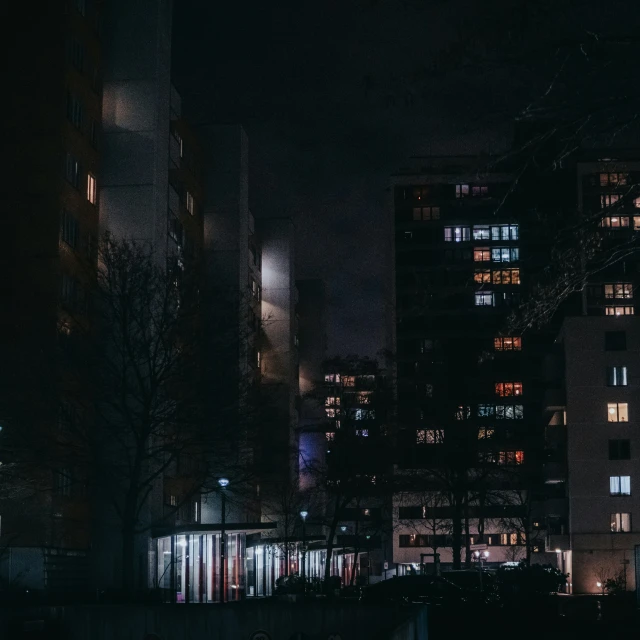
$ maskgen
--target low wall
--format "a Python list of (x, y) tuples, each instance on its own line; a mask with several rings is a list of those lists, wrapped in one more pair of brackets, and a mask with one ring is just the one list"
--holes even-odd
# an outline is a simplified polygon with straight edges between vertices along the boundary
[(368, 606), (356, 603), (328, 601), (291, 604), (265, 600), (249, 603), (230, 603), (225, 605), (103, 606), (77, 606), (23, 610), (0, 610), (0, 637), (19, 639), (26, 628), (30, 638), (55, 638), (61, 640), (332, 640), (427, 640), (427, 611), (424, 605), (400, 609)]

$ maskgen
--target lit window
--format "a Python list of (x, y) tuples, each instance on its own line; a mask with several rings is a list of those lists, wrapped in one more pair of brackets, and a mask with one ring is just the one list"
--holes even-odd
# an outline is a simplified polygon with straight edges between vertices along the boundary
[(498, 464), (503, 465), (519, 465), (524, 463), (524, 451), (519, 450), (517, 451), (500, 451), (498, 455)]
[(500, 534), (500, 544), (503, 545), (507, 545), (508, 543), (508, 534)]
[(91, 204), (95, 205), (97, 200), (97, 189), (95, 176), (88, 172), (87, 179), (87, 199)]
[(640, 208), (640, 197), (638, 197), (633, 200), (633, 206), (636, 208)]
[(490, 226), (473, 226), (473, 240), (490, 240)]
[(607, 386), (628, 386), (627, 375), (627, 366), (615, 366), (613, 367), (607, 367)]
[(175, 495), (169, 495), (169, 505), (172, 506), (177, 506), (177, 496)]
[[(371, 392), (359, 392), (356, 396), (356, 402), (359, 404), (370, 404), (371, 402)], [(339, 404), (339, 402), (340, 398), (337, 398), (337, 404)]]
[(479, 247), (474, 249), (474, 262), (487, 262), (491, 260), (491, 250), (487, 247)]
[(327, 397), (325, 400), (325, 406), (329, 406), (340, 405), (340, 397)]
[(500, 382), (495, 384), (495, 391), (496, 395), (503, 397), (508, 396), (518, 396), (522, 395), (522, 382)]
[(521, 337), (498, 337), (494, 339), (494, 346), (495, 350), (501, 351), (503, 350), (507, 351), (516, 350), (521, 350)]
[(491, 238), (493, 241), (506, 240), (518, 240), (519, 236), (519, 225), (496, 225), (491, 227)]
[(497, 247), (491, 248), (491, 260), (494, 262), (517, 262), (519, 259), (519, 248)]
[(474, 273), (474, 282), (479, 283), (490, 283), (491, 279), (491, 274), (490, 270), (476, 270)]
[(634, 231), (640, 231), (640, 216), (633, 216), (633, 227)]
[(476, 197), (480, 196), (484, 196), (488, 195), (488, 188), (487, 186), (475, 185), (477, 186), (472, 186), (472, 196)]
[(355, 377), (353, 376), (342, 376), (342, 385), (345, 387), (354, 387), (355, 385)]
[(324, 378), (325, 382), (328, 382), (333, 383), (335, 380), (335, 375), (333, 374), (325, 374)]
[(356, 409), (351, 411), (351, 416), (356, 420), (375, 420), (375, 411), (373, 410), (360, 409)]
[(629, 228), (630, 220), (629, 216), (607, 216), (602, 219), (601, 226), (604, 227), (614, 229)]
[(365, 429), (361, 430), (356, 430), (356, 435), (360, 437), (368, 437), (369, 435), (369, 431), (368, 429)]
[(417, 187), (413, 188), (412, 193), (413, 199), (417, 200), (421, 200), (427, 197), (428, 197), (428, 187), (424, 186), (425, 187)]
[(186, 193), (186, 208), (188, 212), (192, 215), (194, 214), (194, 199), (192, 194), (188, 191)]
[(447, 242), (466, 242), (470, 241), (470, 227), (455, 226), (457, 227), (444, 227), (444, 240)]
[(479, 404), (477, 412), (478, 417), (491, 417), (495, 415), (495, 406), (487, 404)]
[(523, 405), (496, 405), (495, 409), (496, 413), (496, 419), (523, 419)]
[(478, 439), (481, 440), (487, 439), (491, 439), (493, 438), (495, 434), (495, 430), (492, 428), (479, 428), (478, 433)]
[(454, 416), (456, 420), (465, 420), (470, 418), (471, 412), (471, 406), (459, 406), (456, 410)]
[(440, 207), (434, 206), (428, 207), (413, 207), (413, 221), (425, 221), (440, 220)]
[(633, 299), (633, 285), (630, 283), (616, 283), (614, 284), (605, 284), (604, 286), (605, 298), (612, 299)]
[(334, 418), (336, 414), (335, 409), (330, 408), (326, 408), (328, 409), (325, 409), (327, 417), (330, 418)]
[(610, 476), (610, 495), (631, 495), (630, 484), (630, 476)]
[(605, 208), (613, 206), (619, 201), (620, 196), (616, 194), (601, 194), (600, 201), (601, 199), (601, 208)]
[(443, 443), (444, 439), (444, 433), (442, 430), (432, 429), (417, 429), (416, 432), (416, 444), (422, 445), (423, 444), (438, 444)]
[(608, 403), (608, 422), (628, 422), (628, 403)]
[(627, 533), (631, 532), (631, 513), (612, 513), (610, 520), (611, 532), (618, 533)]
[(509, 536), (509, 544), (512, 545), (517, 545), (518, 543), (518, 533), (511, 533)]
[(475, 293), (475, 306), (494, 306), (494, 297), (492, 292), (485, 292), (481, 291)]
[(456, 198), (460, 198), (467, 197), (469, 194), (469, 185), (467, 184), (457, 184), (456, 187)]
[(519, 269), (504, 269), (506, 270), (494, 271), (492, 273), (492, 280), (493, 284), (520, 284), (520, 273)]
[(627, 185), (627, 174), (623, 173), (600, 173), (600, 186), (603, 187), (623, 185)]
[(605, 306), (605, 315), (610, 316), (615, 316), (634, 315), (634, 306)]

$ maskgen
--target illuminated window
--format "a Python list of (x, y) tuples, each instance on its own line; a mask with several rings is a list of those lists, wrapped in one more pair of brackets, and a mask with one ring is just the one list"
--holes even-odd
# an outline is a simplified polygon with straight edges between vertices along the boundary
[(467, 184), (457, 184), (455, 189), (456, 193), (456, 198), (460, 198), (467, 197), (469, 194), (469, 185)]
[(519, 539), (518, 533), (512, 533), (510, 534), (509, 535), (509, 544), (512, 545), (517, 545), (518, 543), (518, 537)]
[(523, 419), (523, 405), (496, 405), (495, 409), (496, 413), (496, 419)]
[(627, 366), (614, 366), (612, 367), (607, 367), (607, 386), (627, 386), (628, 382), (627, 373)]
[(503, 269), (505, 270), (493, 271), (492, 274), (492, 284), (520, 284), (520, 273), (519, 269)]
[(610, 476), (610, 495), (631, 495), (630, 484), (630, 476)]
[(356, 409), (351, 411), (351, 415), (353, 419), (358, 420), (375, 420), (375, 411), (372, 409)]
[(491, 249), (491, 258), (492, 262), (517, 262), (519, 259), (519, 248), (497, 247)]
[(626, 533), (631, 532), (631, 513), (612, 513), (611, 515), (610, 522), (611, 532), (616, 533)]
[(633, 200), (633, 206), (636, 208), (640, 208), (640, 197), (638, 197)]
[(477, 413), (478, 417), (493, 417), (495, 414), (495, 406), (488, 404), (479, 404), (478, 406)]
[(335, 409), (331, 408), (326, 408), (328, 409), (325, 409), (327, 417), (330, 418), (334, 418), (336, 414), (336, 413)]
[(328, 382), (333, 383), (335, 379), (335, 378), (334, 374), (325, 374), (324, 378), (325, 382)]
[(521, 350), (521, 337), (498, 337), (494, 339), (494, 346), (495, 350), (502, 351)]
[(640, 216), (633, 216), (633, 227), (634, 231), (640, 231)]
[(600, 186), (603, 187), (623, 185), (627, 185), (627, 174), (623, 173), (600, 173)]
[(522, 382), (500, 382), (495, 384), (495, 389), (496, 395), (503, 397), (508, 396), (518, 396), (522, 395)]
[[(359, 392), (356, 396), (356, 402), (359, 404), (370, 404), (371, 402), (371, 392)], [(339, 398), (337, 398), (339, 405)]]
[(444, 240), (447, 242), (466, 242), (470, 241), (470, 227), (455, 226), (457, 227), (444, 227)]
[(519, 225), (495, 225), (491, 227), (491, 238), (493, 241), (506, 240), (518, 240), (519, 236)]
[(485, 270), (476, 270), (474, 273), (474, 282), (479, 283), (490, 283), (491, 279), (491, 273), (489, 269)]
[(434, 206), (427, 207), (413, 207), (413, 221), (423, 221), (440, 220), (440, 207)]
[(490, 226), (473, 226), (473, 240), (490, 240)]
[(186, 208), (188, 212), (192, 215), (194, 214), (194, 199), (192, 194), (188, 191), (186, 193)]
[(500, 544), (503, 545), (507, 545), (508, 543), (508, 534), (500, 534)]
[(249, 286), (251, 290), (252, 295), (256, 301), (261, 301), (261, 287), (256, 280), (251, 277), (249, 279)]
[(444, 433), (442, 430), (432, 429), (417, 429), (416, 432), (416, 444), (422, 445), (423, 444), (440, 444), (444, 442)]
[(471, 412), (471, 406), (459, 406), (456, 410), (454, 416), (456, 420), (465, 420), (470, 418)]
[(519, 465), (524, 463), (524, 451), (520, 450), (516, 451), (500, 451), (498, 454), (498, 464), (503, 465)]
[(606, 228), (617, 229), (628, 228), (630, 225), (630, 220), (629, 216), (607, 216), (602, 219), (601, 226)]
[(478, 439), (480, 440), (491, 439), (493, 438), (495, 434), (495, 430), (492, 428), (479, 428), (478, 433)]
[(91, 204), (95, 205), (97, 201), (97, 191), (96, 178), (90, 173), (88, 173), (87, 178), (87, 199)]
[(600, 198), (601, 202), (601, 208), (605, 208), (613, 206), (617, 203), (620, 198), (619, 194), (601, 194)]
[(631, 283), (618, 283), (614, 284), (605, 284), (604, 287), (605, 294), (605, 298), (612, 299), (629, 299), (633, 298), (633, 287)]
[(608, 403), (608, 422), (628, 422), (628, 403)]
[(325, 400), (325, 406), (331, 406), (340, 405), (340, 397), (327, 397)]
[(360, 437), (368, 437), (369, 435), (369, 430), (367, 429), (364, 429), (360, 430), (356, 430), (356, 435)]
[(615, 316), (634, 315), (634, 306), (605, 306), (605, 315), (610, 316)]
[(473, 256), (475, 262), (487, 262), (491, 260), (491, 250), (487, 247), (477, 247), (479, 248), (474, 248), (474, 252)]
[(472, 187), (472, 196), (476, 197), (481, 196), (487, 196), (488, 194), (488, 186), (476, 185)]
[(475, 293), (475, 306), (494, 306), (494, 297), (492, 292), (487, 292), (481, 291)]

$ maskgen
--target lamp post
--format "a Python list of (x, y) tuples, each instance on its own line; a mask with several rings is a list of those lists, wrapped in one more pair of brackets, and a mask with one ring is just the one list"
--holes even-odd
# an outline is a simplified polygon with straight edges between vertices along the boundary
[(225, 488), (229, 485), (229, 480), (226, 478), (219, 478), (218, 483), (221, 488), (221, 529), (220, 552), (220, 561), (221, 565), (220, 578), (220, 603), (225, 603), (226, 589), (226, 561), (225, 554), (226, 550), (225, 533), (225, 519), (226, 515), (225, 510)]
[(485, 551), (481, 552), (476, 550), (474, 554), (479, 564), (479, 571), (480, 591), (482, 594), (483, 588), (482, 575), (483, 563), (489, 556), (489, 552), (485, 550)]
[(302, 568), (303, 590), (303, 594), (306, 593), (306, 526), (306, 517), (308, 516), (308, 512), (306, 510), (302, 510), (300, 513), (302, 520)]

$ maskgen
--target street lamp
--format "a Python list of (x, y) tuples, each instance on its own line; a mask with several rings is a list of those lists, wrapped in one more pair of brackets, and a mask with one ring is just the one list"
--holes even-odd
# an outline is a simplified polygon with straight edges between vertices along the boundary
[(221, 530), (220, 551), (221, 573), (220, 592), (220, 602), (225, 603), (226, 566), (225, 557), (225, 510), (226, 512), (225, 505), (225, 489), (229, 484), (229, 479), (223, 477), (217, 480), (221, 490)]
[(489, 552), (486, 550), (481, 552), (479, 551), (475, 551), (474, 554), (479, 564), (479, 572), (480, 592), (482, 593), (483, 589), (482, 576), (483, 562), (487, 560), (489, 556)]
[(306, 529), (305, 527), (308, 514), (307, 510), (303, 510), (299, 513), (302, 519), (302, 569), (303, 589), (303, 593), (306, 593), (306, 547), (305, 545), (306, 541)]

